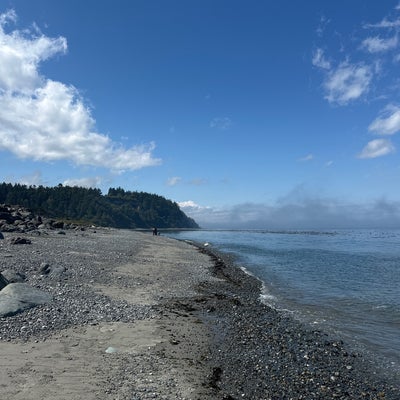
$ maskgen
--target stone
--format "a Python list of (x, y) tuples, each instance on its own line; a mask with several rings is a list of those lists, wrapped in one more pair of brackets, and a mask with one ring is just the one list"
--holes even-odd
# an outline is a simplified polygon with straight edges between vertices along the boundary
[(0, 290), (1, 290), (6, 286), (9, 284), (9, 283), (5, 277), (1, 274), (0, 275)]
[(13, 238), (12, 238), (10, 242), (15, 245), (18, 244), (31, 244), (31, 241), (28, 239), (19, 237), (15, 237)]
[(10, 283), (5, 288), (0, 291), (0, 317), (5, 317), (14, 315), (24, 311), (25, 310), (40, 305), (46, 304), (52, 301), (52, 296), (48, 293), (23, 283)]
[(0, 232), (0, 240), (4, 239), (4, 234), (3, 236), (2, 232)]
[(7, 269), (3, 271), (2, 270), (1, 275), (10, 283), (21, 283), (25, 281), (26, 277), (25, 275), (14, 270), (10, 269)]

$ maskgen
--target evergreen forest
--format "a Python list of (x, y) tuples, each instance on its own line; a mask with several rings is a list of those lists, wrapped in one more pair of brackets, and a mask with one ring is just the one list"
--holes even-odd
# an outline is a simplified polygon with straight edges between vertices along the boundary
[(177, 203), (155, 194), (126, 191), (121, 188), (110, 188), (107, 195), (103, 195), (99, 189), (64, 186), (60, 183), (57, 187), (29, 186), (20, 184), (0, 183), (0, 203), (13, 205), (17, 205), (31, 209), (35, 213), (46, 217), (93, 224), (100, 226), (131, 229), (148, 228), (199, 228), (196, 222), (181, 211)]

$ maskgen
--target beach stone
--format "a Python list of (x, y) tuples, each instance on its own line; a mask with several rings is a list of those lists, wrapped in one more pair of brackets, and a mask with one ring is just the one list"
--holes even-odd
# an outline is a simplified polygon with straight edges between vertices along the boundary
[(3, 271), (2, 270), (1, 275), (10, 283), (21, 283), (25, 281), (26, 277), (25, 275), (14, 270), (10, 269), (7, 269)]
[(117, 353), (118, 351), (117, 349), (111, 346), (109, 347), (104, 351), (108, 354), (110, 354)]
[(40, 274), (57, 278), (61, 276), (66, 270), (67, 269), (63, 266), (52, 266), (48, 263), (44, 262), (40, 264), (39, 270)]
[(4, 234), (3, 236), (2, 232), (0, 232), (0, 240), (4, 239)]
[(10, 283), (8, 281), (1, 273), (0, 276), (0, 290), (1, 290)]
[(0, 291), (0, 317), (4, 317), (11, 316), (38, 305), (46, 304), (52, 301), (52, 296), (48, 293), (32, 287), (24, 283), (10, 283)]
[(31, 241), (29, 239), (18, 237), (16, 237), (11, 239), (10, 243), (15, 245), (18, 244), (31, 244)]

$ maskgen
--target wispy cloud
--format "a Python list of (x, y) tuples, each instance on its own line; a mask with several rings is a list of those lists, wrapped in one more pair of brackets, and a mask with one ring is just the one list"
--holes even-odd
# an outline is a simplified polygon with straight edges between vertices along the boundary
[(93, 177), (89, 177), (73, 179), (68, 179), (63, 182), (63, 185), (68, 186), (76, 187), (95, 188), (99, 188), (104, 182), (104, 178), (100, 177), (101, 176), (97, 176)]
[(207, 180), (203, 178), (195, 178), (197, 179), (193, 179), (189, 181), (189, 184), (196, 186), (201, 186), (207, 184)]
[[(313, 54), (311, 61), (314, 66), (319, 68), (323, 75), (323, 81), (324, 97), (329, 103), (344, 106), (353, 103), (357, 100), (366, 98), (369, 93), (374, 94), (374, 100), (382, 100), (391, 101), (391, 93), (394, 93), (393, 88), (397, 86), (397, 71), (391, 71), (394, 65), (393, 61), (398, 61), (400, 57), (397, 53), (399, 46), (399, 40), (400, 18), (398, 18), (399, 3), (395, 8), (395, 18), (387, 16), (377, 23), (369, 23), (359, 26), (362, 28), (360, 36), (367, 36), (357, 42), (350, 39), (348, 49), (354, 49), (352, 54), (340, 52), (345, 61), (336, 62), (326, 56), (325, 52), (319, 47)], [(392, 135), (400, 131), (400, 108), (389, 103), (380, 114), (368, 127), (369, 132), (378, 135)], [(395, 148), (392, 142), (386, 139), (375, 139), (368, 142), (357, 156), (360, 160), (380, 157), (393, 153)], [(379, 81), (384, 84), (378, 85)], [(382, 93), (377, 93), (378, 89)]]
[(221, 130), (227, 130), (231, 128), (233, 124), (231, 119), (227, 117), (216, 117), (211, 120), (209, 125), (211, 129), (212, 128), (213, 128)]
[(167, 185), (170, 186), (175, 186), (179, 184), (181, 182), (182, 178), (180, 177), (174, 176), (176, 177), (172, 177), (167, 180)]
[(8, 32), (6, 28), (10, 24), (15, 23), (17, 16), (13, 10), (0, 15), (0, 150), (6, 150), (21, 158), (44, 161), (68, 160), (77, 165), (88, 165), (107, 168), (114, 171), (133, 170), (161, 164), (161, 160), (153, 157), (154, 143), (140, 145), (125, 149), (120, 143), (113, 142), (108, 136), (96, 132), (95, 121), (89, 108), (77, 89), (72, 86), (46, 78), (39, 73), (40, 64), (55, 55), (67, 53), (67, 41), (64, 37), (50, 38), (40, 33), (36, 28), (34, 32), (27, 30), (22, 31), (16, 30)]
[(346, 61), (342, 63), (336, 68), (330, 70), (323, 85), (326, 91), (325, 98), (331, 103), (335, 103), (339, 105), (346, 105), (351, 101), (356, 100), (369, 91), (370, 86), (373, 76), (371, 68), (364, 64), (352, 64)]
[(313, 154), (309, 154), (305, 156), (301, 158), (300, 157), (298, 161), (303, 162), (305, 162), (313, 160), (314, 158)]
[(318, 48), (314, 53), (312, 59), (312, 64), (317, 67), (320, 68), (329, 70), (331, 68), (331, 64), (325, 57), (324, 51), (320, 48)]
[(383, 39), (378, 36), (374, 36), (376, 37), (369, 37), (362, 41), (361, 47), (371, 53), (376, 53), (383, 52), (396, 48), (398, 44), (398, 40), (397, 36), (394, 36), (390, 38), (383, 38)]
[(400, 131), (400, 107), (389, 105), (381, 114), (381, 116), (377, 117), (369, 126), (369, 131), (373, 132), (380, 135), (392, 135)]
[[(377, 23), (369, 23), (364, 25), (364, 28), (368, 29), (373, 28), (392, 29), (396, 29), (400, 27), (400, 19), (397, 19), (391, 20), (386, 17), (379, 22)], [(399, 9), (397, 5), (395, 9)]]
[(395, 152), (395, 148), (391, 141), (386, 139), (375, 139), (369, 142), (366, 145), (358, 156), (358, 158), (364, 159), (375, 158), (390, 154)]

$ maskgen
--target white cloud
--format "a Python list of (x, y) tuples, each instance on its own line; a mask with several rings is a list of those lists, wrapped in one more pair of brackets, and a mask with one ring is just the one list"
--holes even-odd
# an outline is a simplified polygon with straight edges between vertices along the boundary
[(65, 186), (77, 187), (94, 188), (99, 188), (103, 182), (103, 178), (97, 176), (95, 177), (91, 177), (72, 179), (68, 179), (63, 182), (64, 187)]
[(392, 29), (400, 27), (400, 19), (393, 20), (391, 21), (386, 18), (385, 17), (382, 21), (376, 24), (365, 24), (364, 27), (368, 29), (371, 28), (375, 28)]
[(312, 60), (312, 64), (317, 67), (320, 68), (328, 70), (331, 68), (331, 64), (330, 63), (325, 57), (324, 52), (322, 49), (318, 48), (314, 53)]
[(366, 145), (358, 156), (358, 157), (363, 159), (368, 158), (375, 158), (389, 154), (395, 152), (395, 148), (393, 144), (389, 140), (385, 139), (376, 139), (371, 141)]
[(216, 117), (218, 118), (214, 118), (210, 123), (210, 127), (213, 128), (221, 130), (228, 130), (232, 125), (232, 121), (230, 118), (226, 117)]
[(172, 177), (167, 180), (167, 185), (170, 186), (174, 186), (180, 183), (180, 182), (182, 178), (180, 177)]
[(400, 107), (393, 106), (389, 106), (380, 117), (376, 118), (369, 126), (368, 130), (381, 135), (391, 135), (399, 131), (400, 131)]
[(375, 37), (370, 37), (364, 40), (362, 43), (361, 47), (365, 49), (369, 52), (372, 53), (376, 53), (383, 52), (396, 48), (398, 43), (398, 39), (397, 36), (391, 37), (393, 38), (383, 39), (377, 36)]
[(324, 83), (324, 87), (327, 93), (325, 97), (329, 102), (341, 105), (345, 105), (352, 101), (357, 99), (367, 92), (369, 89), (373, 75), (370, 68), (363, 64), (351, 64), (347, 62), (343, 62), (335, 69), (329, 72)]
[(48, 79), (39, 74), (39, 64), (58, 53), (64, 54), (67, 50), (67, 42), (65, 38), (49, 38), (43, 35), (38, 36), (28, 31), (21, 32), (17, 30), (7, 33), (5, 29), (8, 22), (15, 21), (16, 15), (12, 10), (0, 16), (0, 150), (7, 150), (22, 158), (44, 161), (69, 160), (78, 165), (89, 165), (108, 168), (115, 171), (132, 170), (160, 164), (161, 160), (152, 157), (152, 152), (155, 147), (154, 143), (136, 146), (126, 149), (121, 144), (114, 142), (107, 136), (96, 132), (94, 120), (89, 109), (85, 104), (77, 89), (72, 86)]
[(207, 209), (207, 207), (201, 206), (191, 200), (187, 200), (189, 201), (178, 202), (178, 204), (181, 209), (185, 209), (188, 210), (188, 209), (192, 210)]
[(299, 161), (304, 162), (310, 161), (313, 160), (314, 157), (313, 154), (309, 154), (299, 159)]

